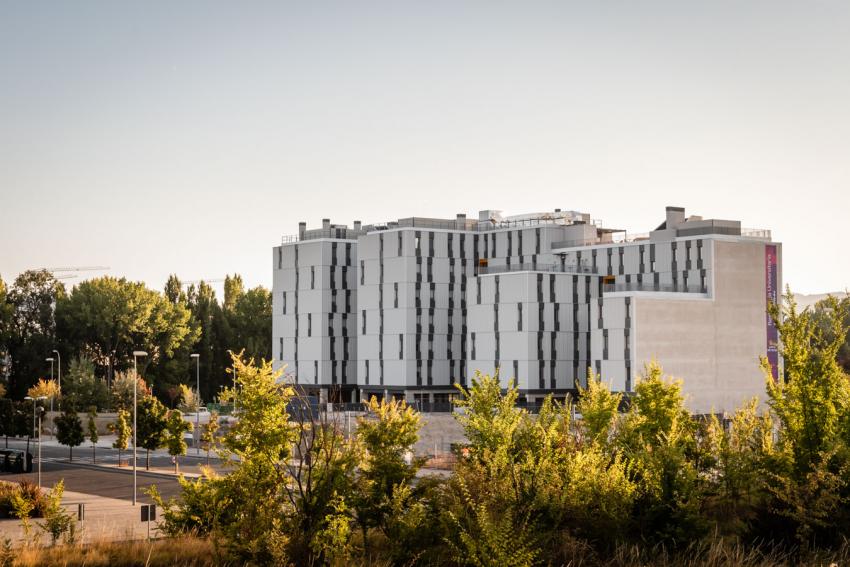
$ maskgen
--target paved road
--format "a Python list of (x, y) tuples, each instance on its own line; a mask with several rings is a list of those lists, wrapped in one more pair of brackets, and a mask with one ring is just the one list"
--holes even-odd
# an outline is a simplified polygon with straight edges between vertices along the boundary
[[(59, 446), (54, 442), (44, 442), (41, 453), (43, 474), (48, 470), (48, 466), (52, 464), (62, 465), (66, 468), (75, 468), (69, 461), (69, 451), (67, 447)], [(206, 455), (202, 452), (200, 457), (195, 456), (194, 450), (190, 449), (190, 454), (179, 458), (179, 471), (191, 476), (200, 474), (200, 466), (207, 464)], [(150, 467), (152, 471), (166, 473), (173, 472), (172, 457), (162, 450), (151, 452), (150, 461)], [(101, 465), (106, 465), (114, 467), (118, 465), (118, 450), (100, 445), (96, 451), (96, 464)], [(76, 447), (73, 452), (73, 465), (92, 465), (92, 451), (90, 444)], [(132, 451), (121, 451), (122, 470), (132, 470)], [(26, 440), (10, 439), (8, 443), (9, 448), (27, 450)], [(138, 453), (138, 460), (139, 474), (146, 468), (146, 452), (140, 449)], [(213, 468), (220, 469), (220, 461), (215, 457), (210, 457), (210, 463)], [(37, 444), (30, 443), (29, 451), (36, 457), (37, 453)], [(0, 447), (5, 447), (5, 441), (0, 440)], [(6, 478), (7, 474), (0, 473), (0, 478)], [(35, 470), (37, 466), (35, 458), (33, 465)]]
[[(64, 478), (66, 490), (110, 498), (132, 501), (132, 493), (133, 479), (131, 470), (99, 468), (50, 462), (45, 462), (42, 466), (42, 485), (47, 488)], [(140, 470), (137, 475), (138, 501), (151, 502), (145, 491), (152, 485), (156, 485), (160, 492), (168, 497), (179, 493), (179, 485), (174, 477), (170, 478), (160, 474), (151, 474)], [(25, 479), (37, 483), (37, 472), (25, 474), (0, 473), (0, 480), (15, 482)]]

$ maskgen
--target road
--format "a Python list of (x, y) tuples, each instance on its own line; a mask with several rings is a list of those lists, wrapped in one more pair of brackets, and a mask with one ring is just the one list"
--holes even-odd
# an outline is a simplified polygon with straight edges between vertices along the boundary
[[(96, 453), (96, 459), (97, 467), (92, 466), (92, 453), (90, 445), (74, 448), (74, 462), (68, 462), (69, 454), (68, 448), (45, 442), (42, 447), (42, 486), (49, 487), (64, 477), (66, 490), (110, 498), (132, 500), (132, 451), (122, 451), (121, 460), (125, 466), (118, 468), (118, 451), (109, 447), (98, 446)], [(140, 450), (137, 469), (138, 500), (147, 502), (146, 488), (153, 484), (167, 497), (179, 493), (179, 486), (173, 472), (171, 456), (161, 451), (152, 452), (150, 460), (151, 472), (145, 470), (145, 452)], [(206, 463), (205, 455), (199, 458), (193, 455), (180, 457), (180, 472), (193, 476), (200, 473), (200, 466)], [(37, 464), (34, 459), (32, 474), (0, 473), (0, 480), (13, 481), (25, 479), (37, 482)], [(7, 447), (26, 450), (26, 440), (10, 439)], [(213, 457), (210, 461), (214, 468), (219, 468), (219, 460)], [(30, 443), (30, 452), (37, 455), (37, 445)], [(5, 447), (5, 442), (0, 441), (0, 447)]]

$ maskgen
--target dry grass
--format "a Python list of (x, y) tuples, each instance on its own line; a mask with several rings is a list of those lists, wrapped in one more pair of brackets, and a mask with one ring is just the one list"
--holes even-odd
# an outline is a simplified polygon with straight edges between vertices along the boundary
[[(642, 548), (636, 545), (619, 547), (609, 556), (602, 558), (583, 542), (567, 538), (558, 552), (558, 557), (549, 558), (551, 566), (584, 567), (596, 566), (608, 567), (822, 567), (850, 565), (850, 541), (835, 551), (809, 554), (802, 559), (791, 550), (782, 551), (769, 547), (747, 546), (716, 540), (710, 543), (696, 544), (685, 550), (669, 552), (661, 548)], [(210, 540), (189, 537), (144, 542), (103, 542), (86, 545), (59, 546), (51, 548), (24, 548), (11, 551), (0, 548), (0, 567), (33, 567), (47, 565), (61, 567), (129, 567), (133, 566), (158, 567), (172, 566), (181, 567), (222, 567), (236, 564), (222, 560)], [(370, 560), (354, 560), (349, 564), (373, 567), (388, 567), (392, 563), (385, 559), (375, 558)]]
[(70, 545), (47, 548), (25, 548), (12, 551), (11, 562), (4, 562), (0, 556), (0, 566), (19, 567), (33, 567), (47, 565), (61, 567), (129, 567), (133, 566), (160, 567), (172, 566), (181, 567), (199, 567), (229, 565), (217, 559), (212, 543), (208, 540), (195, 538), (176, 538), (151, 541), (119, 542), (102, 542), (84, 545)]

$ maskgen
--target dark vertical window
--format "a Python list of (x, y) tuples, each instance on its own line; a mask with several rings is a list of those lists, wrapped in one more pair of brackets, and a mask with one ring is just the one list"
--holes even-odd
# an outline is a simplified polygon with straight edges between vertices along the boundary
[(284, 340), (281, 336), (279, 339), (279, 360), (283, 361), (284, 357)]
[(394, 282), (394, 308), (398, 308), (399, 306), (399, 286), (398, 282)]
[(398, 248), (398, 254), (397, 254), (400, 258), (403, 254), (403, 234), (400, 230), (397, 234), (398, 236), (398, 240), (397, 244)]
[(311, 266), (311, 284), (310, 282), (311, 289), (315, 289), (315, 266)]
[(517, 304), (517, 331), (522, 331), (522, 322), (523, 318), (522, 303), (520, 302), (518, 303)]
[(308, 326), (307, 335), (308, 337), (312, 336), (312, 314), (308, 312)]
[(286, 315), (286, 292), (283, 292), (282, 295), (282, 314)]
[(278, 252), (277, 257), (277, 265), (278, 269), (282, 269), (282, 247), (279, 247), (277, 251)]
[(365, 335), (366, 333), (366, 324), (367, 326), (366, 317), (366, 310), (362, 310), (361, 312), (362, 318), (362, 330), (361, 334)]
[(399, 334), (398, 336), (399, 340), (399, 358), (400, 360), (404, 359), (404, 338), (403, 334)]
[(364, 285), (365, 279), (365, 264), (364, 260), (360, 260), (360, 285)]

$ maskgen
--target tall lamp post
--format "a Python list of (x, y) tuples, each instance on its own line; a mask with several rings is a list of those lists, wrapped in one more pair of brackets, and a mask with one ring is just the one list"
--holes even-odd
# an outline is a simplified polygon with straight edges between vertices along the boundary
[(38, 422), (36, 426), (36, 417), (37, 409), (36, 405), (38, 401), (46, 399), (46, 396), (40, 396), (36, 397), (26, 396), (25, 400), (32, 400), (33, 404), (33, 427), (37, 427), (38, 447), (37, 461), (38, 471), (38, 487), (41, 488), (41, 416), (44, 408), (37, 408), (41, 410), (38, 414)]
[(147, 352), (143, 351), (133, 351), (134, 363), (134, 367), (133, 412), (133, 507), (137, 502), (137, 398), (138, 380), (137, 361), (138, 357), (143, 357), (147, 356)]
[(196, 394), (197, 398), (196, 411), (196, 425), (195, 429), (194, 440), (196, 451), (196, 455), (200, 455), (199, 442), (199, 430), (200, 400), (199, 377), (199, 362), (200, 354), (194, 353), (189, 356), (196, 360)]
[[(50, 362), (51, 369), (50, 372), (50, 378), (52, 382), (54, 378), (54, 360), (56, 360), (52, 357), (49, 357), (45, 359), (46, 362)], [(53, 398), (51, 398), (51, 413), (53, 410)]]
[(57, 359), (58, 375), (58, 384), (59, 400), (57, 406), (58, 409), (61, 410), (61, 355), (55, 348), (52, 352), (56, 355)]

